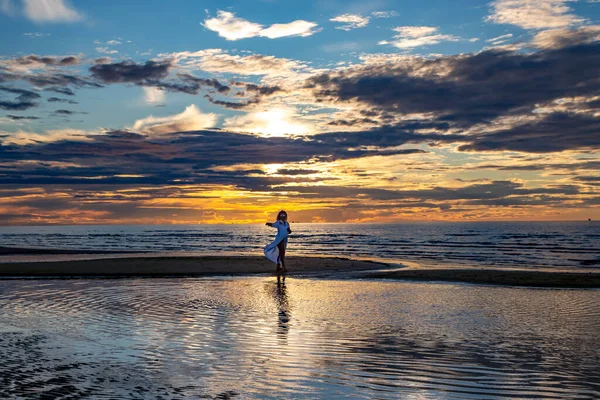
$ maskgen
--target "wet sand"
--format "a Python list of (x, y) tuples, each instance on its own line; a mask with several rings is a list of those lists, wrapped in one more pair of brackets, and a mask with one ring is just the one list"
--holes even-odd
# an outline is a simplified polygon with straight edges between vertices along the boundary
[[(238, 275), (259, 274), (274, 272), (276, 266), (263, 257), (257, 256), (180, 256), (166, 257), (144, 256), (82, 260), (31, 262), (12, 262), (0, 263), (0, 277), (16, 276), (31, 277), (95, 277), (128, 277), (137, 276), (141, 277)], [(387, 264), (339, 258), (303, 257), (291, 257), (286, 264), (290, 273), (303, 273), (372, 270), (386, 268)], [(46, 259), (51, 261), (51, 256)]]
[(445, 281), (484, 284), (520, 286), (568, 288), (600, 288), (600, 272), (593, 272), (525, 270), (471, 269), (440, 269), (408, 268), (389, 271), (381, 271), (365, 273), (359, 276), (366, 278), (407, 280), (416, 281)]

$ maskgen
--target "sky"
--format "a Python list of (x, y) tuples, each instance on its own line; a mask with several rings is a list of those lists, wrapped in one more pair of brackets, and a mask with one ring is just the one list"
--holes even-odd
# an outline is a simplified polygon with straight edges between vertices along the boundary
[(0, 0), (0, 225), (85, 224), (255, 223), (273, 220), (280, 208), (288, 211), (292, 222), (390, 223), (407, 221), (570, 220), (600, 219), (600, 0), (434, 0), (310, 1), (282, 0), (230, 1)]

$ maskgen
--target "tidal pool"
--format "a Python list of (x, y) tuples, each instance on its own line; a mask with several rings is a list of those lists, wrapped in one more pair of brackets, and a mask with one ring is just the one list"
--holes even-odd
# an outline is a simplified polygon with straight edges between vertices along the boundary
[(600, 291), (538, 289), (454, 284), (287, 278), (284, 283), (273, 277), (93, 280), (0, 280), (0, 398), (80, 398), (226, 398), (243, 399), (266, 398), (375, 398), (434, 399), (557, 398), (591, 399), (600, 397)]

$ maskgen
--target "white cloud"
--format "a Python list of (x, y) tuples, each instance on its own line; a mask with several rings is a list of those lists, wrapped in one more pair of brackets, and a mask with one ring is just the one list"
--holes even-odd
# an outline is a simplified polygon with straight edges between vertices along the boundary
[(112, 49), (107, 48), (109, 47), (97, 47), (96, 50), (97, 52), (105, 54), (115, 54), (119, 53), (119, 51)]
[(153, 87), (143, 87), (144, 93), (144, 97), (146, 102), (151, 105), (163, 105), (165, 102), (165, 93), (163, 90)]
[(220, 36), (225, 38), (228, 40), (236, 40), (258, 36), (262, 29), (262, 25), (248, 21), (244, 19), (236, 17), (234, 13), (223, 11), (217, 11), (217, 17), (205, 20), (203, 25), (208, 29), (217, 32)]
[(115, 40), (110, 40), (105, 43), (108, 45), (118, 45), (123, 44), (119, 41)]
[(283, 37), (292, 36), (309, 36), (316, 33), (317, 24), (315, 23), (302, 20), (298, 20), (285, 24), (274, 24), (269, 27), (260, 31), (260, 36), (265, 37), (272, 39)]
[(291, 36), (309, 36), (317, 32), (316, 28), (318, 24), (302, 20), (298, 20), (285, 24), (274, 24), (265, 29), (261, 24), (251, 22), (242, 18), (236, 17), (234, 13), (219, 10), (216, 17), (205, 20), (203, 26), (210, 30), (217, 32), (222, 37), (228, 40), (237, 40), (246, 38), (257, 37), (277, 38)]
[(44, 37), (49, 36), (51, 35), (47, 33), (35, 32), (31, 32), (29, 33), (24, 33), (24, 36), (33, 37)]
[(586, 20), (571, 14), (572, 9), (566, 4), (576, 0), (497, 0), (491, 3), (493, 10), (492, 14), (485, 19), (487, 21), (499, 24), (506, 24), (515, 25), (525, 29), (543, 29), (562, 28), (583, 23)]
[(83, 19), (83, 15), (68, 5), (67, 0), (23, 0), (24, 4), (24, 12), (27, 18), (35, 22), (75, 22)]
[(585, 26), (577, 29), (554, 29), (538, 32), (534, 37), (531, 42), (532, 45), (539, 48), (550, 49), (582, 43), (590, 43), (600, 41), (600, 25), (593, 25), (589, 26)]
[(399, 16), (399, 15), (396, 11), (390, 10), (392, 11), (375, 11), (370, 14), (375, 18), (387, 18)]
[(185, 51), (185, 52), (159, 54), (159, 57), (173, 59), (182, 67), (190, 69), (200, 69), (209, 72), (238, 74), (245, 75), (289, 75), (295, 71), (307, 69), (307, 66), (301, 62), (289, 59), (257, 54), (246, 55), (244, 56), (227, 54), (221, 49), (207, 49), (194, 52)]
[(311, 130), (310, 126), (305, 123), (299, 122), (299, 117), (294, 109), (282, 107), (275, 107), (267, 110), (253, 112), (243, 115), (229, 118), (224, 121), (224, 128), (233, 130), (237, 132), (245, 132), (270, 137), (278, 137), (309, 134)]
[(366, 27), (370, 20), (370, 18), (355, 14), (343, 14), (329, 20), (331, 21), (343, 23), (346, 25), (339, 26), (335, 28), (343, 30), (348, 31), (352, 29)]
[(504, 41), (513, 37), (513, 34), (511, 33), (509, 34), (502, 35), (491, 39), (486, 40), (486, 42), (495, 42)]
[(12, 1), (13, 0), (0, 0), (0, 12), (1, 12), (6, 15), (11, 16), (17, 15), (16, 14), (16, 9)]
[(40, 142), (54, 142), (63, 140), (80, 141), (89, 141), (91, 138), (86, 131), (75, 129), (60, 129), (58, 130), (49, 130), (42, 134), (33, 132), (18, 131), (13, 133), (0, 131), (1, 136), (7, 136), (3, 138), (0, 138), (0, 142), (4, 145), (11, 144), (23, 145), (24, 144), (34, 144)]
[(383, 41), (378, 44), (389, 44), (401, 49), (409, 49), (429, 45), (438, 44), (445, 41), (459, 41), (460, 38), (452, 35), (440, 34), (438, 32), (439, 27), (417, 26), (404, 26), (392, 29), (399, 34), (394, 36), (394, 41)]
[(189, 105), (182, 113), (164, 117), (158, 117), (150, 116), (136, 121), (133, 126), (133, 130), (140, 133), (153, 134), (161, 135), (170, 133), (200, 130), (213, 127), (217, 124), (218, 115), (212, 113), (204, 114), (194, 105)]

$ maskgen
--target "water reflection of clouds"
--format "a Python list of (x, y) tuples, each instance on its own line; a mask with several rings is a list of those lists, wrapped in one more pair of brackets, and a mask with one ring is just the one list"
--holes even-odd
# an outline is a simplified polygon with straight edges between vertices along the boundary
[[(6, 326), (34, 327), (49, 337), (59, 336), (72, 345), (57, 350), (49, 345), (41, 351), (68, 361), (78, 360), (87, 351), (99, 367), (129, 371), (124, 375), (152, 385), (185, 388), (183, 394), (222, 393), (231, 390), (251, 396), (326, 397), (341, 393), (351, 397), (411, 398), (420, 393), (426, 397), (492, 397), (500, 395), (554, 397), (591, 393), (599, 396), (596, 345), (600, 339), (600, 300), (597, 291), (573, 290), (541, 290), (444, 284), (296, 279), (259, 278), (226, 279), (162, 279), (101, 281), (51, 281), (38, 286), (30, 282), (0, 282), (0, 322)], [(130, 384), (114, 377), (123, 388)]]

